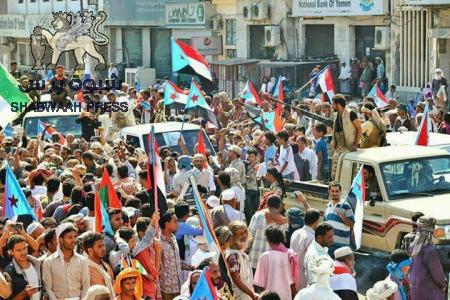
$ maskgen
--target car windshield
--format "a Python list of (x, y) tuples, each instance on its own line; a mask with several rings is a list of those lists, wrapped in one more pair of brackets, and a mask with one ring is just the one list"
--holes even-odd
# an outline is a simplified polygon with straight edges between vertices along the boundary
[(440, 193), (446, 193), (450, 192), (450, 157), (444, 156), (440, 157), (422, 158), (413, 160), (401, 161), (385, 163), (380, 166), (384, 182), (390, 199), (401, 199), (409, 197), (422, 196), (426, 195), (431, 196)]
[(43, 128), (39, 126), (39, 121), (46, 123), (50, 125), (57, 131), (63, 134), (63, 135), (72, 134), (77, 137), (81, 136), (81, 125), (75, 122), (77, 115), (62, 115), (60, 116), (50, 116), (34, 117), (26, 118), (24, 124), (24, 132), (27, 136), (32, 137), (36, 137), (37, 135), (42, 133)]
[[(155, 133), (159, 148), (160, 147), (167, 146), (173, 151), (177, 151), (178, 153), (182, 153), (182, 152), (178, 144), (178, 140), (180, 136), (180, 131), (175, 131), (177, 132), (173, 132)], [(197, 142), (198, 138), (198, 130), (184, 130), (182, 133), (184, 141), (185, 141), (186, 147), (190, 154), (194, 154), (194, 148)], [(207, 138), (203, 132), (203, 139), (205, 143), (207, 151), (212, 154), (214, 154), (212, 147), (208, 138)], [(147, 149), (148, 145), (148, 135), (144, 135), (144, 144)]]

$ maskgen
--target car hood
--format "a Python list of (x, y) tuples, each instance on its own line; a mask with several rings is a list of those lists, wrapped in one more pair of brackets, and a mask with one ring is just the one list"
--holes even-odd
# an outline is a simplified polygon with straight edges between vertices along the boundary
[(421, 212), (428, 216), (434, 217), (438, 224), (450, 224), (450, 210), (446, 209), (449, 204), (450, 193), (441, 194), (428, 197), (426, 196), (410, 198), (399, 200), (394, 200), (390, 201), (389, 205), (396, 208), (407, 211), (411, 213), (411, 215), (416, 212)]

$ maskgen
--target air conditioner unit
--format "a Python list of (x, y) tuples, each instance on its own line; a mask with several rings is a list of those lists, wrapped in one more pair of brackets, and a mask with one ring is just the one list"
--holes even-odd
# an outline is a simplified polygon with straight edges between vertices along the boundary
[(252, 19), (255, 20), (264, 20), (269, 18), (269, 5), (264, 3), (260, 3), (258, 4), (253, 6), (252, 15)]
[(219, 18), (214, 18), (212, 21), (212, 29), (216, 31), (222, 30), (223, 28), (223, 20)]
[(248, 5), (244, 5), (242, 9), (242, 14), (245, 20), (250, 20), (252, 19), (252, 15), (253, 5), (249, 4)]
[(270, 25), (272, 26), (265, 26), (265, 46), (268, 47), (274, 47), (278, 46), (281, 42), (281, 35), (280, 26)]
[(375, 28), (374, 45), (374, 49), (379, 49), (383, 50), (392, 48), (391, 47), (390, 38), (390, 27), (382, 26), (376, 26)]

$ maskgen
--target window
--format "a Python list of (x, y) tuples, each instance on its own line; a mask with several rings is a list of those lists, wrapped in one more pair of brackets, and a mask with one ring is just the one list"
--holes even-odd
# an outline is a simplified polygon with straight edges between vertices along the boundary
[(226, 53), (227, 58), (236, 58), (237, 56), (237, 51), (234, 49), (228, 49), (227, 48)]
[(24, 2), (24, 0), (18, 0), (18, 4), (23, 4)]
[(236, 20), (234, 19), (227, 19), (226, 22), (226, 45), (236, 45)]
[(30, 3), (36, 3), (36, 0), (30, 0)]
[(44, 2), (49, 2), (49, 0), (41, 0)]
[(381, 166), (381, 171), (386, 188), (390, 199), (400, 199), (404, 198), (430, 195), (431, 196), (440, 193), (446, 193), (450, 192), (450, 159), (447, 157), (433, 157), (429, 158), (423, 158), (412, 160), (394, 162), (386, 163)]

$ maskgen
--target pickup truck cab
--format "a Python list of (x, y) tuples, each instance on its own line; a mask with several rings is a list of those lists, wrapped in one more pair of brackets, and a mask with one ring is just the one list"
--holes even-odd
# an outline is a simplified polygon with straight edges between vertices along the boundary
[(35, 138), (38, 134), (41, 134), (39, 127), (39, 121), (52, 125), (55, 130), (64, 135), (73, 134), (77, 138), (81, 137), (81, 125), (75, 121), (80, 116), (79, 112), (50, 111), (40, 112), (32, 111), (25, 114), (22, 124), (23, 132), (26, 136), (30, 138)]
[[(367, 250), (385, 253), (389, 253), (393, 250), (400, 247), (403, 237), (413, 229), (410, 218), (417, 211), (436, 218), (438, 227), (442, 229), (442, 236), (435, 240), (436, 245), (443, 264), (447, 270), (450, 266), (450, 156), (448, 152), (437, 147), (405, 146), (390, 146), (355, 151), (344, 154), (338, 163), (337, 180), (342, 186), (341, 198), (345, 198), (357, 173), (362, 165), (373, 167), (374, 177), (370, 179), (366, 179), (366, 183), (377, 184), (379, 189), (379, 193), (366, 193), (366, 203), (364, 210), (362, 248)], [(300, 190), (304, 193), (311, 207), (315, 208), (323, 212), (328, 201), (328, 186), (317, 182), (292, 182), (288, 189), (288, 194), (287, 206), (299, 206), (289, 191)]]
[[(199, 130), (202, 130), (203, 138), (207, 151), (213, 156), (215, 156), (215, 152), (208, 137), (200, 126), (195, 124), (178, 122), (167, 122), (163, 123), (144, 124), (126, 127), (120, 131), (119, 136), (128, 144), (148, 151), (148, 138), (153, 125), (157, 142), (159, 147), (168, 146), (173, 151), (182, 152), (178, 144), (178, 140), (182, 134), (186, 147), (190, 154), (194, 154), (194, 148), (198, 139)], [(181, 132), (181, 127), (184, 130)]]

